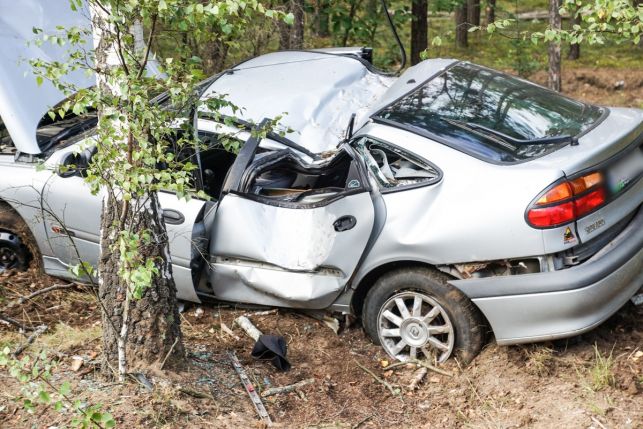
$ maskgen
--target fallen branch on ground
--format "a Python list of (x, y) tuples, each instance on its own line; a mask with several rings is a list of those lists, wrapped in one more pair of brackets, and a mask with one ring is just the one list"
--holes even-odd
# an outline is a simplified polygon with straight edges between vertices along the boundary
[(428, 369), (425, 367), (420, 367), (420, 368), (416, 370), (410, 384), (409, 383), (408, 389), (412, 391), (415, 390), (422, 381), (428, 372)]
[(393, 396), (396, 396), (400, 394), (400, 390), (399, 389), (397, 390), (392, 387), (392, 385), (387, 382), (379, 377), (374, 373), (370, 370), (355, 360), (355, 362), (362, 370), (366, 372), (370, 375), (378, 382), (384, 386), (390, 391)]
[(210, 399), (214, 400), (215, 398), (210, 394), (186, 388), (178, 388), (179, 393), (180, 392), (196, 398), (205, 399)]
[(36, 327), (32, 334), (28, 337), (26, 342), (14, 351), (13, 355), (15, 359), (16, 358), (30, 345), (31, 345), (40, 334), (44, 333), (47, 329), (47, 325), (41, 325), (37, 327)]
[(68, 284), (59, 284), (44, 288), (36, 291), (26, 296), (22, 296), (8, 303), (3, 309), (3, 311), (10, 309), (16, 306), (21, 305), (25, 302), (38, 296), (43, 294), (57, 290), (70, 288), (77, 286), (73, 283)]
[(240, 341), (240, 337), (239, 337), (223, 322), (220, 323), (221, 330), (233, 338), (237, 341)]
[(313, 384), (315, 381), (314, 377), (309, 379), (306, 379), (296, 383), (289, 385), (278, 387), (271, 388), (267, 389), (261, 393), (261, 397), (266, 397), (279, 394), (291, 392), (307, 385)]
[(395, 363), (391, 365), (386, 367), (387, 370), (392, 369), (410, 364), (422, 367), (437, 373), (443, 375), (450, 377), (454, 375), (447, 371), (443, 370), (425, 362), (417, 360), (412, 360), (408, 361)]
[(262, 316), (276, 314), (278, 313), (278, 309), (274, 308), (276, 309), (262, 311), (252, 312), (248, 312), (241, 315), (245, 317), (254, 316)]
[(257, 341), (262, 334), (262, 332), (258, 330), (246, 316), (240, 316), (235, 319), (234, 323), (240, 327), (245, 331), (248, 336)]
[(32, 331), (35, 329), (31, 327), (29, 327), (18, 321), (10, 317), (4, 315), (0, 313), (0, 320), (12, 325), (16, 326), (19, 329), (26, 332), (27, 331)]

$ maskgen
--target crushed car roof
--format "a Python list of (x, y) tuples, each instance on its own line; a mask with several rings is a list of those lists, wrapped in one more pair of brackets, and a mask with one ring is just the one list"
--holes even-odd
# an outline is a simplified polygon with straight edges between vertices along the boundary
[[(240, 64), (214, 81), (202, 96), (207, 97), (213, 94), (227, 94), (227, 100), (243, 110), (234, 115), (240, 119), (257, 123), (264, 119), (284, 115), (280, 124), (295, 131), (288, 134), (288, 138), (314, 152), (321, 152), (333, 149), (343, 137), (352, 114), (357, 114), (356, 124), (362, 123), (367, 119), (369, 110), (382, 96), (396, 79), (377, 72), (358, 59), (349, 56), (307, 51), (283, 51), (260, 56)], [(232, 116), (233, 112), (229, 108), (220, 113)]]

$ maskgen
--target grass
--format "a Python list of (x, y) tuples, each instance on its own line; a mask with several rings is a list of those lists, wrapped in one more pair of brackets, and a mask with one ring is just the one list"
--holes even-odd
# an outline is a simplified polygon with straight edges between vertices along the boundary
[(548, 376), (552, 374), (555, 362), (554, 351), (552, 348), (537, 345), (530, 350), (526, 349), (527, 361), (527, 368), (529, 372), (540, 377)]
[[(64, 352), (71, 351), (79, 347), (84, 346), (91, 342), (101, 338), (102, 332), (100, 324), (94, 324), (90, 326), (77, 327), (73, 327), (61, 322), (36, 339), (33, 348), (49, 351)], [(9, 347), (13, 349), (27, 339), (22, 335), (15, 332), (5, 332), (0, 334), (0, 348)]]
[(615, 384), (615, 379), (613, 371), (614, 361), (612, 349), (608, 355), (601, 354), (601, 353), (596, 344), (594, 344), (594, 353), (595, 351), (594, 363), (589, 372), (591, 381), (592, 391), (598, 391)]
[(582, 382), (583, 387), (588, 391), (595, 393), (600, 391), (615, 384), (613, 348), (609, 354), (603, 354), (598, 348), (596, 342), (593, 347), (594, 351), (594, 359), (584, 375), (576, 367), (576, 373), (579, 378), (583, 378), (587, 381)]

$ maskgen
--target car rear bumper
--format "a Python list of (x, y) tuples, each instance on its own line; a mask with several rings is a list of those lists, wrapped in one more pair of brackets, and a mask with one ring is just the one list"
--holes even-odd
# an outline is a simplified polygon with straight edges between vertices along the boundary
[(462, 291), (477, 305), (489, 322), (499, 344), (511, 344), (542, 341), (573, 336), (592, 329), (608, 318), (634, 296), (643, 284), (643, 208), (639, 208), (636, 215), (624, 230), (593, 257), (581, 265), (559, 271), (500, 277), (491, 277), (452, 281), (450, 283)]

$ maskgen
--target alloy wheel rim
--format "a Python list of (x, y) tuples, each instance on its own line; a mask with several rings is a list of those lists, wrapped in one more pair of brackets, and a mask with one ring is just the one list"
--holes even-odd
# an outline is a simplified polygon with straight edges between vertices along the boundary
[(432, 298), (420, 292), (406, 291), (394, 295), (385, 302), (378, 315), (378, 336), (383, 347), (390, 356), (398, 360), (403, 361), (426, 358), (431, 360), (435, 359), (439, 362), (447, 361), (453, 350), (455, 333), (451, 322), (447, 314), (440, 304)]

